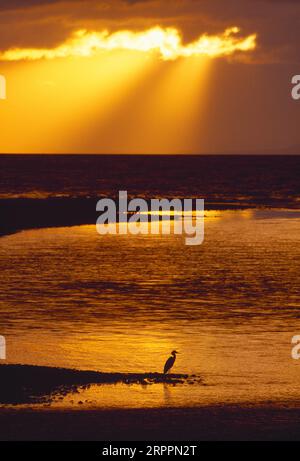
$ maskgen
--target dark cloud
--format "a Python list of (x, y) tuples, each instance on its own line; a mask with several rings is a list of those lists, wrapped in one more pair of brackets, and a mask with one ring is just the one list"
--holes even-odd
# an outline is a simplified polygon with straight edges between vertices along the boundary
[(58, 1), (62, 1), (60, 0), (0, 0), (0, 10), (11, 10), (17, 8), (28, 8), (32, 6), (48, 4), (52, 3), (56, 3)]
[(299, 62), (300, 24), (300, 0), (226, 0), (226, 8), (224, 8), (224, 0), (0, 0), (0, 48), (5, 49), (9, 47), (22, 46), (43, 47), (56, 45), (64, 40), (75, 30), (81, 28), (100, 30), (106, 28), (112, 30), (128, 28), (136, 30), (151, 27), (157, 25), (178, 27), (183, 32), (185, 40), (191, 40), (203, 33), (218, 33), (231, 26), (236, 25), (242, 28), (243, 34), (258, 33), (259, 39), (259, 48), (253, 55), (254, 62), (263, 62), (280, 61)]
[[(21, 8), (29, 8), (33, 6), (39, 6), (55, 4), (60, 3), (70, 3), (78, 1), (83, 2), (84, 4), (85, 0), (0, 0), (0, 10), (11, 10)], [(146, 3), (152, 0), (122, 0), (126, 3), (130, 4), (141, 3)], [(115, 0), (110, 0), (111, 3)]]
[[(255, 52), (240, 56), (238, 61), (215, 60), (210, 71), (204, 102), (205, 114), (200, 110), (193, 126), (191, 139), (175, 148), (181, 151), (204, 152), (278, 150), (279, 146), (300, 145), (299, 106), (291, 98), (291, 76), (300, 73), (300, 1), (290, 0), (67, 0), (0, 0), (0, 49), (4, 50), (13, 47), (54, 47), (62, 43), (76, 30), (83, 28), (91, 30), (143, 29), (157, 25), (178, 27), (183, 33), (185, 40), (190, 40), (204, 33), (221, 33), (225, 28), (235, 25), (241, 27), (243, 35), (257, 32), (259, 46)], [(152, 133), (146, 126), (149, 121), (149, 117), (144, 118), (145, 101), (152, 101), (152, 87), (171, 63), (157, 67), (155, 77), (150, 71), (146, 80), (136, 87), (128, 99), (123, 101), (119, 113), (115, 112), (102, 134), (96, 118), (89, 137), (78, 129), (78, 138), (72, 142), (80, 152), (119, 151), (127, 148), (128, 132), (134, 131), (134, 140), (128, 151), (140, 152), (145, 146), (145, 137), (136, 136), (136, 126), (140, 118), (145, 121), (145, 133)], [(40, 114), (37, 120), (51, 125), (51, 110), (39, 100), (36, 109), (29, 108), (28, 119), (36, 112)], [(12, 112), (11, 127), (16, 139), (22, 139), (22, 150), (27, 137), (27, 144), (31, 145), (30, 130), (22, 136), (17, 135), (20, 124), (18, 112)], [(15, 76), (22, 69), (23, 63), (1, 63), (1, 73)], [(53, 144), (43, 146), (43, 150), (57, 149), (57, 138), (52, 136)], [(38, 63), (32, 67), (42, 73), (44, 66)], [(23, 67), (31, 73), (31, 64)], [(27, 110), (27, 101), (19, 106)], [(241, 58), (246, 62), (253, 65), (241, 65)], [(36, 124), (32, 123), (35, 135)], [(44, 63), (47, 70), (52, 67)], [(20, 82), (24, 75), (20, 72)]]
[[(87, 0), (0, 0), (0, 10), (9, 10), (17, 8), (29, 8), (33, 6), (40, 6), (59, 3), (71, 3), (77, 1), (83, 3)], [(299, 0), (256, 0), (260, 2), (275, 3), (299, 3)], [(129, 4), (148, 3), (154, 0), (123, 0), (123, 2)], [(192, 2), (196, 3), (201, 4), (201, 0), (188, 0), (188, 2)], [(173, 3), (174, 0), (164, 0), (165, 3)], [(112, 3), (117, 0), (109, 0), (105, 3)], [(212, 4), (215, 0), (211, 0)]]

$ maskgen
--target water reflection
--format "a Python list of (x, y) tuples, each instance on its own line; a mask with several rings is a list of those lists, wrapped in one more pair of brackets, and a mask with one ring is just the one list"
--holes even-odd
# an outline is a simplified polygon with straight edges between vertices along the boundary
[(98, 389), (95, 396), (86, 399), (110, 405), (114, 399), (121, 405), (132, 404), (135, 398), (139, 405), (177, 405), (179, 401), (195, 405), (208, 399), (218, 402), (228, 399), (248, 399), (297, 398), (299, 369), (290, 358), (290, 339), (298, 332), (299, 324), (300, 220), (296, 212), (245, 211), (241, 212), (220, 212), (217, 218), (212, 215), (206, 218), (206, 237), (203, 246), (190, 248), (183, 244), (181, 236), (113, 236), (99, 237), (94, 226), (28, 231), (0, 239), (0, 267), (2, 279), (0, 298), (1, 333), (7, 337), (8, 362), (47, 365), (115, 372), (161, 372), (166, 356), (174, 349), (179, 349), (182, 353), (174, 368), (174, 372), (202, 375), (205, 385), (191, 386), (188, 390), (181, 387), (170, 388), (159, 385), (142, 389), (117, 387), (114, 392)]

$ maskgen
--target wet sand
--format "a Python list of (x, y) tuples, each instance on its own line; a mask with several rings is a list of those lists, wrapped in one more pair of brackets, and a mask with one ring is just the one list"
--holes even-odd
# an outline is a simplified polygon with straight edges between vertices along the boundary
[(249, 408), (227, 406), (223, 407), (188, 408), (124, 410), (84, 410), (64, 411), (0, 410), (0, 441), (131, 441), (229, 441), (296, 441), (300, 440), (300, 409), (275, 408), (271, 407)]
[[(97, 219), (99, 215), (96, 211), (96, 204), (103, 196), (91, 198), (78, 197), (76, 198), (58, 198), (36, 199), (23, 198), (13, 199), (0, 199), (1, 220), (0, 225), (0, 236), (8, 235), (22, 230), (48, 228), (69, 227), (83, 225), (95, 225)], [(253, 203), (237, 204), (230, 202), (218, 203), (206, 199), (205, 206), (206, 211), (213, 210), (237, 210), (254, 209), (261, 205), (259, 203)], [(112, 197), (117, 202), (118, 204), (118, 197)], [(268, 203), (264, 206), (269, 207), (272, 203)], [(150, 208), (150, 200), (147, 200), (149, 208)], [(278, 203), (277, 208), (283, 205)]]
[(252, 405), (209, 405), (193, 408), (106, 409), (87, 409), (84, 404), (73, 409), (68, 408), (58, 409), (43, 404), (51, 401), (55, 395), (76, 392), (76, 388), (94, 383), (100, 384), (114, 384), (122, 382), (129, 385), (136, 383), (148, 385), (155, 383), (188, 383), (196, 378), (183, 375), (139, 374), (112, 374), (45, 367), (14, 365), (0, 365), (1, 394), (0, 423), (0, 441), (146, 441), (161, 441), (260, 440), (300, 440), (300, 408), (289, 408), (279, 403), (264, 406)]
[(1, 385), (0, 398), (0, 404), (5, 405), (21, 405), (33, 403), (49, 403), (58, 395), (66, 395), (69, 393), (76, 392), (80, 388), (94, 384), (98, 385), (123, 383), (128, 385), (137, 384), (148, 385), (162, 383), (176, 384), (186, 382), (193, 382), (197, 377), (190, 377), (180, 374), (173, 374), (165, 375), (157, 373), (149, 373), (143, 374), (131, 373), (127, 374), (121, 373), (105, 373), (90, 371), (73, 370), (60, 368), (22, 365), (0, 365), (0, 381)]

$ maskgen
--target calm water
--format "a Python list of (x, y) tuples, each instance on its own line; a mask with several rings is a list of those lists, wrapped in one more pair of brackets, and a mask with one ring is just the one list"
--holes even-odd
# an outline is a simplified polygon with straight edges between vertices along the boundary
[(98, 197), (102, 195), (115, 196), (119, 190), (126, 190), (133, 196), (153, 198), (157, 196), (164, 197), (203, 198), (219, 207), (229, 205), (247, 207), (264, 206), (298, 208), (300, 201), (299, 184), (300, 156), (274, 156), (258, 157), (248, 156), (234, 157), (148, 156), (46, 156), (0, 156), (0, 198), (29, 197), (36, 198), (59, 197)]
[[(90, 406), (141, 407), (195, 405), (232, 402), (283, 402), (294, 405), (300, 402), (299, 377), (299, 363), (291, 359), (291, 337), (300, 333), (299, 313), (300, 305), (300, 231), (299, 157), (178, 158), (174, 157), (16, 157), (0, 156), (0, 199), (28, 197), (32, 198), (113, 196), (120, 190), (127, 189), (131, 195), (146, 197), (200, 197), (215, 205), (215, 211), (207, 212), (205, 220), (205, 243), (198, 247), (186, 247), (182, 238), (177, 236), (99, 236), (94, 226), (31, 230), (0, 238), (0, 265), (1, 277), (0, 306), (0, 333), (7, 338), (8, 363), (16, 363), (71, 367), (111, 372), (160, 372), (172, 349), (181, 351), (173, 371), (197, 375), (201, 381), (193, 386), (95, 386), (76, 397), (72, 396), (55, 405), (72, 405), (81, 400)], [(226, 211), (229, 204), (244, 209), (239, 211)]]
[(211, 212), (206, 219), (206, 237), (204, 245), (197, 247), (186, 247), (181, 237), (127, 236), (100, 237), (92, 226), (27, 231), (0, 239), (0, 266), (2, 281), (0, 298), (1, 320), (1, 333), (6, 335), (8, 342), (8, 362), (57, 366), (113, 372), (140, 372), (161, 371), (166, 357), (175, 348), (180, 351), (174, 372), (200, 375), (203, 383), (192, 386), (171, 386), (156, 385), (144, 388), (138, 386), (94, 387), (78, 398), (87, 400), (89, 405), (126, 406), (196, 405), (206, 403), (274, 401), (300, 401), (299, 380), (299, 364), (291, 359), (291, 337), (299, 333), (300, 213), (284, 211)]

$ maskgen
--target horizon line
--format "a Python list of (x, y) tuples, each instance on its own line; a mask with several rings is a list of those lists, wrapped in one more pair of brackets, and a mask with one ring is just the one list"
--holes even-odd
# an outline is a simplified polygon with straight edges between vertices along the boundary
[(227, 157), (250, 156), (254, 157), (275, 156), (289, 157), (300, 156), (300, 150), (299, 153), (269, 152), (244, 152), (240, 153), (236, 152), (230, 153), (227, 152), (223, 153), (159, 153), (93, 153), (89, 152), (85, 153), (56, 153), (50, 152), (36, 153), (38, 152), (30, 153), (10, 153), (0, 152), (0, 156), (67, 156), (99, 156), (132, 157), (187, 157), (191, 156), (196, 157), (222, 157), (220, 156)]

